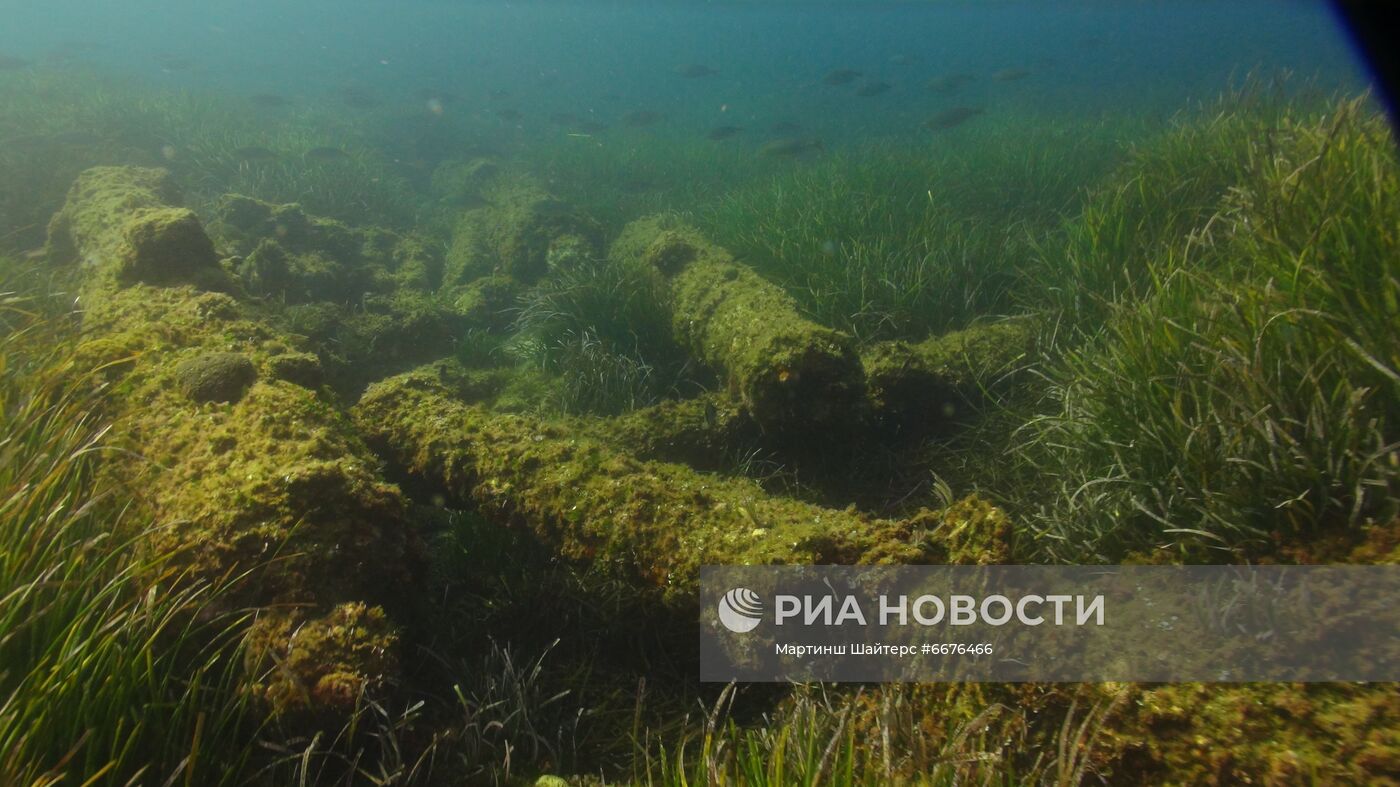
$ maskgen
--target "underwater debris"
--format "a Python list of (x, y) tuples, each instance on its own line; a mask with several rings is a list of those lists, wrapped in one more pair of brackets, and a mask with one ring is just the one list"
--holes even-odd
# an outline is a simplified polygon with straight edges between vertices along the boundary
[(771, 157), (788, 158), (796, 157), (809, 152), (816, 151), (825, 152), (824, 143), (819, 139), (808, 139), (786, 138), (771, 141), (763, 145), (759, 150), (760, 155)]
[(692, 229), (665, 217), (651, 217), (628, 223), (611, 249), (613, 261), (649, 270), (664, 281), (675, 339), (698, 360), (717, 372), (763, 428), (794, 438), (811, 437), (816, 429), (849, 428), (865, 397), (863, 375), (850, 336), (805, 320), (792, 297)]
[(843, 86), (851, 83), (863, 76), (862, 72), (850, 69), (843, 69), (830, 70), (822, 79), (823, 84), (831, 86)]
[(959, 106), (941, 112), (935, 115), (922, 125), (930, 131), (940, 131), (950, 129), (961, 125), (974, 117), (984, 114), (984, 109), (971, 107)]
[(499, 273), (525, 283), (532, 283), (552, 269), (570, 267), (591, 256), (596, 256), (601, 246), (601, 227), (594, 220), (552, 195), (532, 179), (514, 175), (482, 178), (477, 194), (484, 204), (463, 212), (455, 226), (446, 264), (444, 284), (448, 300), (455, 297), (450, 291), (483, 276)]
[[(200, 290), (201, 273), (219, 269), (209, 240), (193, 215), (164, 201), (174, 195), (164, 170), (103, 166), (82, 173), (50, 229), (51, 258), (58, 264), (79, 265), (85, 307), (79, 356), (118, 383), (105, 389), (117, 443), (132, 450), (113, 453), (101, 470), (126, 486), (141, 489), (142, 514), (131, 521), (173, 523), (138, 533), (137, 549), (178, 556), (191, 580), (239, 577), (232, 597), (253, 607), (297, 605), (300, 627), (337, 626), (346, 613), (333, 605), (350, 603), (370, 618), (383, 615), (370, 607), (412, 587), (418, 556), (401, 494), (379, 476), (377, 465), (343, 414), (309, 389), (257, 371), (272, 358), (294, 352), (296, 343), (230, 294)], [(376, 688), (389, 679), (387, 662), (368, 656), (362, 646), (381, 647), (383, 634), (358, 626), (346, 629), (319, 655), (343, 677), (338, 684)], [(182, 215), (180, 241), (161, 244), (136, 241), (157, 216)], [(300, 634), (284, 632), (263, 632), (270, 648), (295, 649)], [(311, 697), (312, 710), (343, 713), (344, 695)], [(248, 676), (266, 690), (266, 675)]]
[(880, 95), (890, 90), (893, 86), (889, 83), (881, 81), (866, 82), (856, 89), (855, 95), (862, 97), (872, 97)]
[(238, 400), (257, 378), (256, 368), (245, 355), (233, 352), (215, 351), (193, 356), (179, 363), (174, 370), (174, 376), (181, 391), (193, 401), (200, 403), (230, 403)]
[(944, 515), (928, 511), (904, 521), (875, 519), (848, 509), (838, 511), (764, 493), (754, 482), (704, 474), (678, 464), (639, 460), (602, 442), (579, 434), (571, 425), (500, 413), (459, 401), (431, 366), (373, 384), (352, 411), (368, 440), (400, 466), (458, 498), (473, 500), (485, 516), (523, 524), (569, 559), (616, 563), (681, 603), (693, 602), (700, 565), (707, 563), (770, 564), (956, 562), (1008, 555), (1004, 541), (1010, 534), (1003, 514), (984, 503), (977, 516), (984, 525), (959, 527), (959, 541), (943, 541), (939, 536)]
[(193, 211), (171, 205), (180, 196), (167, 170), (118, 167), (98, 167), (83, 172), (72, 186), (63, 209), (52, 218), (48, 230), (48, 256), (55, 264), (83, 264), (86, 288), (112, 289), (142, 282), (156, 284), (192, 283), (216, 290), (230, 286), (209, 238)]
[(687, 64), (676, 67), (676, 73), (680, 76), (686, 78), (700, 78), (717, 75), (718, 71), (708, 66), (700, 64)]
[(862, 352), (861, 359), (865, 372), (871, 411), (877, 427), (887, 434), (915, 437), (946, 427), (965, 416), (991, 392), (1007, 386), (1009, 374), (1023, 362), (1035, 342), (1037, 326), (1033, 321), (1022, 318), (990, 323), (948, 333), (917, 343), (897, 341), (876, 343)]
[(713, 141), (720, 141), (734, 137), (744, 131), (743, 127), (731, 126), (719, 126), (712, 129), (707, 133), (706, 138)]
[(762, 431), (740, 401), (722, 392), (710, 392), (686, 400), (669, 400), (601, 421), (589, 421), (584, 430), (640, 459), (651, 459), (684, 464), (697, 469), (721, 470), (736, 453), (760, 442)]

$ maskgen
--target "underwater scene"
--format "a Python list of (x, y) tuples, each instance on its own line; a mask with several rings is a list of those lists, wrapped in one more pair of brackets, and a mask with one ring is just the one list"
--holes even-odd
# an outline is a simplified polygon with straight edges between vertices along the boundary
[(1393, 564), (1400, 560), (1400, 158), (1380, 89), (1335, 9), (1322, 1), (1162, 2), (363, 0), (52, 0), (0, 3), (0, 785), (669, 785), (1400, 784), (1400, 692), (1389, 683), (701, 683), (697, 652), (699, 567), (736, 564)]

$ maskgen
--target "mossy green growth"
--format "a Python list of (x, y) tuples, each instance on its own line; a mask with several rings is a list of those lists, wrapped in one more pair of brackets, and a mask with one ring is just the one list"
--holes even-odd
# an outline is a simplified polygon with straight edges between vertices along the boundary
[(480, 202), (463, 213), (455, 225), (451, 246), (446, 259), (444, 285), (451, 291), (484, 276), (501, 274), (525, 283), (533, 283), (552, 270), (570, 268), (598, 255), (602, 246), (602, 230), (598, 223), (570, 205), (556, 198), (534, 181), (517, 175), (500, 175), (480, 188)]
[(382, 609), (357, 602), (338, 604), (325, 615), (308, 619), (304, 614), (269, 611), (255, 623), (246, 653), (250, 673), (263, 676), (255, 687), (255, 696), (281, 716), (294, 718), (304, 714), (315, 716), (351, 714), (365, 699), (383, 695), (387, 677), (398, 673), (398, 634)]
[(1400, 770), (1400, 695), (1393, 684), (1282, 684), (1222, 685), (1190, 684), (1130, 688), (1130, 701), (1105, 726), (1099, 746), (1114, 781), (1180, 784), (1392, 784)]
[(483, 190), (502, 174), (502, 166), (497, 160), (490, 158), (475, 158), (467, 160), (454, 159), (445, 161), (436, 167), (431, 176), (431, 189), (443, 203), (466, 208), (477, 207), (484, 203)]
[(48, 229), (48, 259), (57, 264), (82, 264), (87, 290), (96, 291), (139, 283), (166, 284), (194, 283), (215, 290), (231, 286), (220, 267), (213, 245), (193, 212), (174, 205), (179, 193), (166, 170), (130, 167), (96, 167), (83, 172), (73, 184), (64, 207), (53, 217)]
[(799, 312), (796, 302), (778, 286), (738, 262), (726, 251), (670, 217), (660, 216), (635, 221), (625, 228), (609, 252), (616, 263), (646, 268), (665, 281), (675, 339), (698, 360), (719, 372), (731, 394), (740, 399), (764, 429), (802, 438), (818, 429), (848, 426), (859, 420), (865, 392), (863, 373), (851, 337), (808, 321)]
[(178, 364), (174, 371), (180, 390), (193, 401), (200, 403), (221, 402), (225, 403), (237, 401), (257, 378), (257, 372), (251, 361), (244, 355), (231, 352), (215, 351), (193, 356)]
[(762, 431), (740, 402), (721, 392), (712, 392), (684, 400), (670, 400), (608, 419), (580, 419), (580, 431), (591, 433), (637, 457), (679, 463), (698, 468), (718, 469), (731, 460), (737, 453), (758, 443)]
[(1037, 325), (1029, 319), (1013, 319), (979, 325), (937, 336), (918, 343), (898, 341), (876, 343), (863, 351), (861, 358), (866, 377), (871, 411), (878, 426), (885, 432), (916, 436), (940, 429), (958, 420), (991, 393), (1005, 388), (1014, 371), (1024, 364), (1035, 343)]
[[(767, 494), (751, 481), (706, 475), (681, 465), (639, 460), (600, 441), (582, 436), (571, 426), (522, 416), (501, 414), (459, 401), (434, 369), (423, 369), (374, 384), (353, 411), (366, 438), (399, 465), (461, 499), (474, 501), (485, 514), (524, 524), (566, 557), (612, 565), (683, 598), (692, 598), (701, 564), (922, 563), (959, 558), (937, 535), (945, 520), (935, 513), (904, 521), (874, 519), (850, 509), (834, 510)], [(963, 524), (965, 531), (1002, 533), (1003, 525)], [(991, 513), (969, 511), (962, 519), (990, 522)]]

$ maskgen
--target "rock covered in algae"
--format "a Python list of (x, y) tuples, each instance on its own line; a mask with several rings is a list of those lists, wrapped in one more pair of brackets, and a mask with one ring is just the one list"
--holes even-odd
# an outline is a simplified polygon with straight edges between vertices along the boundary
[(260, 700), (284, 713), (319, 713), (346, 714), (354, 711), (366, 697), (378, 696), (386, 689), (385, 680), (398, 672), (398, 636), (383, 610), (360, 602), (340, 603), (323, 616), (310, 619), (296, 613), (268, 612), (254, 624), (245, 655), (250, 673), (264, 676), (253, 689)]
[(1001, 387), (1009, 373), (1022, 363), (1033, 346), (1037, 327), (1031, 320), (1021, 318), (980, 325), (934, 337), (919, 343), (896, 341), (878, 343), (866, 349), (861, 357), (865, 372), (872, 415), (879, 426), (888, 432), (905, 432), (918, 435), (952, 422), (978, 403), (987, 392)]
[(575, 267), (582, 261), (597, 255), (601, 249), (602, 233), (598, 223), (569, 204), (556, 198), (535, 181), (522, 176), (501, 174), (481, 184), (478, 203), (463, 212), (455, 226), (445, 268), (444, 285), (450, 292), (484, 276), (500, 274), (524, 283), (533, 283), (552, 270)]
[(562, 424), (495, 412), (459, 400), (436, 368), (424, 368), (372, 385), (353, 412), (366, 437), (397, 464), (458, 498), (475, 502), (484, 513), (523, 523), (567, 557), (616, 564), (651, 583), (688, 596), (694, 589), (700, 564), (918, 563), (960, 561), (976, 556), (1005, 554), (981, 543), (969, 551), (975, 533), (993, 542), (1005, 536), (1004, 516), (992, 506), (966, 508), (958, 525), (963, 541), (944, 541), (939, 534), (949, 520), (934, 513), (902, 521), (875, 519), (852, 510), (830, 509), (767, 494), (751, 481), (704, 474), (682, 465), (640, 460)]
[(81, 263), (88, 288), (108, 289), (140, 282), (155, 284), (197, 283), (206, 286), (227, 286), (214, 247), (193, 211), (174, 205), (179, 195), (167, 170), (129, 167), (97, 167), (84, 171), (72, 185), (65, 205), (49, 224), (48, 259), (59, 264)]
[[(296, 605), (299, 623), (277, 645), (277, 628), (260, 636), (271, 651), (331, 665), (312, 685), (311, 698), (342, 697), (351, 686), (378, 687), (390, 662), (366, 657), (384, 642), (385, 625), (345, 625), (348, 608), (365, 620), (382, 616), (372, 605), (394, 602), (411, 588), (418, 558), (400, 492), (381, 477), (378, 465), (344, 414), (314, 391), (273, 374), (274, 362), (299, 350), (291, 337), (276, 330), (254, 307), (222, 292), (205, 292), (192, 285), (163, 286), (118, 275), (102, 264), (85, 269), (83, 335), (78, 357), (104, 370), (106, 404), (114, 421), (113, 437), (129, 451), (111, 453), (102, 470), (139, 493), (140, 512), (121, 521), (162, 525), (133, 532), (138, 548), (172, 556), (186, 568), (186, 581), (232, 581), (229, 602), (257, 607)], [(163, 176), (148, 170), (109, 168), (79, 178), (59, 223), (78, 260), (122, 250), (126, 229), (121, 219), (135, 204), (138, 218), (154, 208)], [(304, 647), (296, 632), (332, 631), (313, 648)], [(193, 264), (168, 260), (170, 270), (191, 270)], [(268, 688), (267, 698), (286, 696)]]
[(256, 369), (247, 357), (239, 353), (216, 351), (193, 356), (176, 365), (174, 372), (180, 390), (193, 401), (202, 403), (219, 402), (229, 403), (238, 400), (257, 377)]
[(652, 217), (629, 223), (610, 250), (615, 263), (646, 267), (665, 279), (674, 336), (697, 359), (720, 373), (732, 394), (740, 398), (757, 422), (767, 430), (801, 436), (832, 427), (847, 427), (860, 419), (866, 391), (862, 369), (850, 336), (804, 319), (792, 297), (689, 227), (666, 217)]

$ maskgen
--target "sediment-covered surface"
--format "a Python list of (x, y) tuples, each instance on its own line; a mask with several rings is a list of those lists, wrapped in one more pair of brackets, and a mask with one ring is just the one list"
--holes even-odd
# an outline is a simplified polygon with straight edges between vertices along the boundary
[(405, 374), (371, 386), (353, 412), (367, 439), (408, 472), (427, 479), (494, 516), (524, 524), (566, 557), (616, 564), (648, 582), (684, 596), (693, 592), (700, 564), (993, 562), (1008, 557), (1009, 524), (1003, 513), (972, 498), (940, 514), (930, 513), (902, 521), (873, 519), (850, 510), (832, 510), (766, 494), (752, 482), (699, 473), (681, 465), (635, 459), (618, 449), (559, 425), (525, 416), (499, 414), (459, 400), (433, 369)]
[(758, 423), (766, 429), (797, 436), (811, 429), (840, 427), (859, 417), (865, 382), (851, 338), (841, 333), (818, 325), (800, 315), (795, 301), (777, 286), (735, 260), (728, 252), (702, 237), (697, 231), (666, 217), (653, 217), (629, 223), (612, 247), (611, 256), (621, 264), (645, 266), (664, 281), (662, 289), (669, 301), (675, 337), (696, 359), (718, 371), (731, 393), (740, 398)]
[[(174, 205), (164, 171), (106, 167), (83, 174), (50, 230), (55, 262), (81, 265), (84, 340), (78, 353), (102, 374), (122, 451), (103, 465), (137, 495), (142, 514), (131, 521), (158, 523), (140, 546), (156, 553), (175, 552), (192, 576), (207, 580), (235, 577), (238, 600), (259, 608), (257, 651), (251, 654), (259, 691), (277, 709), (350, 710), (364, 689), (374, 693), (393, 673), (392, 627), (376, 605), (401, 600), (414, 580), (415, 553), (400, 492), (380, 476), (377, 464), (345, 416), (313, 383), (314, 362), (248, 302), (201, 286), (211, 281), (233, 289), (196, 217)], [(335, 633), (320, 640), (314, 657), (303, 654), (309, 633), (324, 629)], [(349, 623), (348, 617), (375, 621), (373, 627)], [(326, 658), (334, 664), (325, 670), (313, 663)]]

